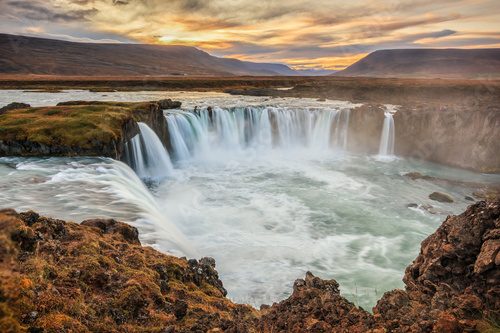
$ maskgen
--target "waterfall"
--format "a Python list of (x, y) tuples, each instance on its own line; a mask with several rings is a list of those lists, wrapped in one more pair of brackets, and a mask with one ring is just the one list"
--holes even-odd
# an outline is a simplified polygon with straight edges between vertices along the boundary
[(154, 131), (147, 125), (139, 121), (138, 125), (141, 132), (133, 138), (126, 144), (125, 151), (125, 160), (132, 168), (140, 178), (145, 179), (153, 180), (157, 181), (171, 175), (173, 168), (168, 153), (160, 140)]
[(330, 149), (338, 149), (345, 150), (347, 146), (350, 109), (316, 108), (293, 109), (284, 107), (252, 107), (219, 108), (219, 107), (198, 109), (194, 112), (183, 111), (179, 110), (169, 111), (165, 115), (173, 151), (174, 162), (178, 163), (202, 154), (206, 154), (216, 149), (239, 151), (249, 148), (260, 150), (267, 149), (289, 149), (306, 148), (312, 151), (324, 151)]
[(380, 143), (379, 148), (379, 156), (393, 156), (394, 154), (395, 129), (393, 115), (396, 111), (395, 107), (387, 105), (384, 114), (385, 118), (384, 120)]
[(336, 113), (334, 121), (334, 131), (333, 131), (335, 146), (341, 147), (345, 150), (347, 149), (348, 137), (348, 132), (350, 116), (350, 109), (343, 109)]

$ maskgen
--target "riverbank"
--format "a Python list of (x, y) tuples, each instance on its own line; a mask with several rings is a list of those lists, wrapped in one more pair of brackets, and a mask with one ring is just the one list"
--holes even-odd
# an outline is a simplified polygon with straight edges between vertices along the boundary
[(356, 306), (340, 295), (337, 282), (333, 280), (322, 280), (310, 273), (295, 282), (292, 295), (284, 301), (256, 310), (248, 306), (235, 304), (225, 297), (225, 290), (217, 275), (214, 259), (188, 260), (159, 253), (151, 248), (140, 246), (137, 229), (113, 220), (88, 220), (78, 224), (42, 217), (33, 212), (22, 213), (6, 210), (0, 211), (0, 330), (8, 332), (44, 331), (49, 332), (73, 331), (132, 332), (306, 332), (350, 331), (355, 332), (458, 332), (466, 330), (494, 331), (498, 322), (500, 305), (497, 287), (500, 282), (498, 255), (500, 248), (500, 200), (472, 204), (462, 215), (448, 217), (437, 231), (423, 242), (420, 254), (405, 271), (405, 289), (386, 292), (373, 309), (373, 315)]
[(100, 156), (121, 159), (127, 142), (139, 133), (137, 122), (145, 122), (162, 138), (164, 142), (168, 142), (168, 134), (164, 125), (163, 110), (180, 107), (180, 102), (174, 102), (170, 100), (163, 100), (155, 102), (125, 103), (115, 102), (68, 102), (60, 103), (56, 106), (32, 108), (28, 105), (16, 105), (12, 107), (6, 106), (4, 111), (0, 113), (0, 156)]
[(268, 96), (325, 98), (363, 102), (399, 104), (411, 100), (418, 103), (426, 103), (433, 101), (463, 102), (465, 96), (472, 96), (476, 99), (499, 99), (500, 80), (426, 79), (373, 78), (321, 76), (317, 77), (305, 76), (301, 77), (273, 76), (192, 77), (172, 76), (168, 77), (142, 76), (117, 77), (107, 76), (100, 77), (19, 75), (0, 75), (0, 89), (16, 89), (55, 92), (67, 89), (80, 89), (103, 92), (118, 91), (211, 91), (221, 92), (225, 91), (236, 94)]

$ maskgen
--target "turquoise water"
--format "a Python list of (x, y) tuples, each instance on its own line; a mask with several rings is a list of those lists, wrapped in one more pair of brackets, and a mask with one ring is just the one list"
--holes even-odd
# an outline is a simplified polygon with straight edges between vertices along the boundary
[[(77, 221), (98, 217), (111, 217), (131, 223), (139, 228), (142, 242), (163, 251), (190, 257), (212, 256), (216, 259), (218, 270), (232, 300), (257, 305), (285, 299), (291, 292), (293, 281), (309, 270), (323, 278), (334, 278), (341, 284), (341, 293), (357, 304), (370, 309), (385, 291), (404, 286), (401, 281), (405, 268), (418, 254), (421, 241), (434, 231), (447, 215), (461, 213), (469, 203), (464, 197), (471, 194), (471, 190), (460, 186), (440, 185), (422, 180), (412, 181), (402, 174), (417, 171), (423, 174), (450, 179), (491, 183), (499, 181), (499, 175), (483, 175), (428, 163), (395, 158), (381, 159), (374, 156), (359, 156), (336, 150), (315, 151), (300, 146), (287, 149), (257, 149), (252, 147), (241, 149), (212, 148), (209, 154), (195, 155), (182, 163), (177, 163), (170, 176), (159, 183), (146, 185), (123, 163), (104, 158), (0, 158), (0, 207), (11, 207), (19, 210), (34, 209), (45, 215)], [(296, 100), (234, 97), (222, 94), (146, 92), (99, 94), (84, 92), (67, 92), (59, 94), (44, 94), (0, 91), (0, 104), (14, 100), (28, 102), (53, 103), (67, 99), (95, 99), (144, 100), (168, 97), (187, 101), (186, 109), (197, 105), (259, 105), (269, 103), (292, 106), (325, 107), (323, 103), (310, 100)], [(451, 204), (442, 204), (427, 198), (434, 190), (449, 193), (456, 201)], [(437, 213), (433, 215), (420, 206), (431, 204)], [(418, 203), (418, 208), (407, 208), (408, 203)]]

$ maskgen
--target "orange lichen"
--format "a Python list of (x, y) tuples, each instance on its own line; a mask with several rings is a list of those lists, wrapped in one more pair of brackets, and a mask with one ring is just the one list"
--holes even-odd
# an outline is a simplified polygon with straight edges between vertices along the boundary
[[(221, 287), (206, 279), (218, 277), (197, 276), (198, 269), (191, 268), (187, 260), (159, 253), (150, 247), (142, 247), (138, 241), (126, 239), (119, 231), (108, 232), (91, 223), (79, 224), (44, 218), (32, 213), (7, 216), (4, 211), (0, 211), (0, 236), (5, 242), (0, 249), (10, 249), (0, 251), (0, 332), (24, 332), (29, 328), (43, 329), (47, 332), (161, 332), (170, 327), (178, 332), (188, 332), (197, 327), (204, 327), (205, 331), (234, 325), (236, 319), (246, 315), (253, 318), (255, 310), (247, 306), (234, 304), (224, 297)], [(114, 222), (115, 230), (133, 228), (119, 222)]]
[(31, 289), (33, 287), (33, 283), (31, 279), (27, 278), (22, 278), (20, 282), (20, 285), (22, 289)]

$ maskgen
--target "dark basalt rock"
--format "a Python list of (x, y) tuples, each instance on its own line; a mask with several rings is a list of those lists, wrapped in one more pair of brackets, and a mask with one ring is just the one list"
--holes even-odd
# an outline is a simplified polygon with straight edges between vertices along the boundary
[(429, 197), (431, 200), (438, 201), (444, 203), (450, 203), (454, 202), (453, 198), (449, 195), (445, 193), (439, 192), (434, 192), (430, 194)]
[(199, 262), (195, 259), (188, 260), (188, 264), (190, 273), (185, 279), (189, 281), (193, 281), (196, 285), (201, 286), (203, 282), (208, 284), (214, 287), (219, 291), (222, 296), (226, 296), (227, 292), (223, 285), (222, 281), (219, 278), (218, 273), (215, 269), (215, 259), (208, 257), (204, 257), (199, 260)]
[(188, 310), (188, 306), (187, 303), (181, 300), (177, 300), (174, 304), (174, 311), (175, 317), (179, 320), (183, 319), (186, 315)]
[(181, 107), (182, 103), (179, 101), (173, 101), (170, 99), (166, 99), (158, 101), (159, 106), (163, 109), (176, 109)]
[(103, 233), (116, 233), (121, 235), (125, 241), (134, 244), (140, 245), (139, 234), (137, 228), (121, 222), (119, 222), (113, 219), (92, 219), (81, 222), (81, 225), (99, 228)]

